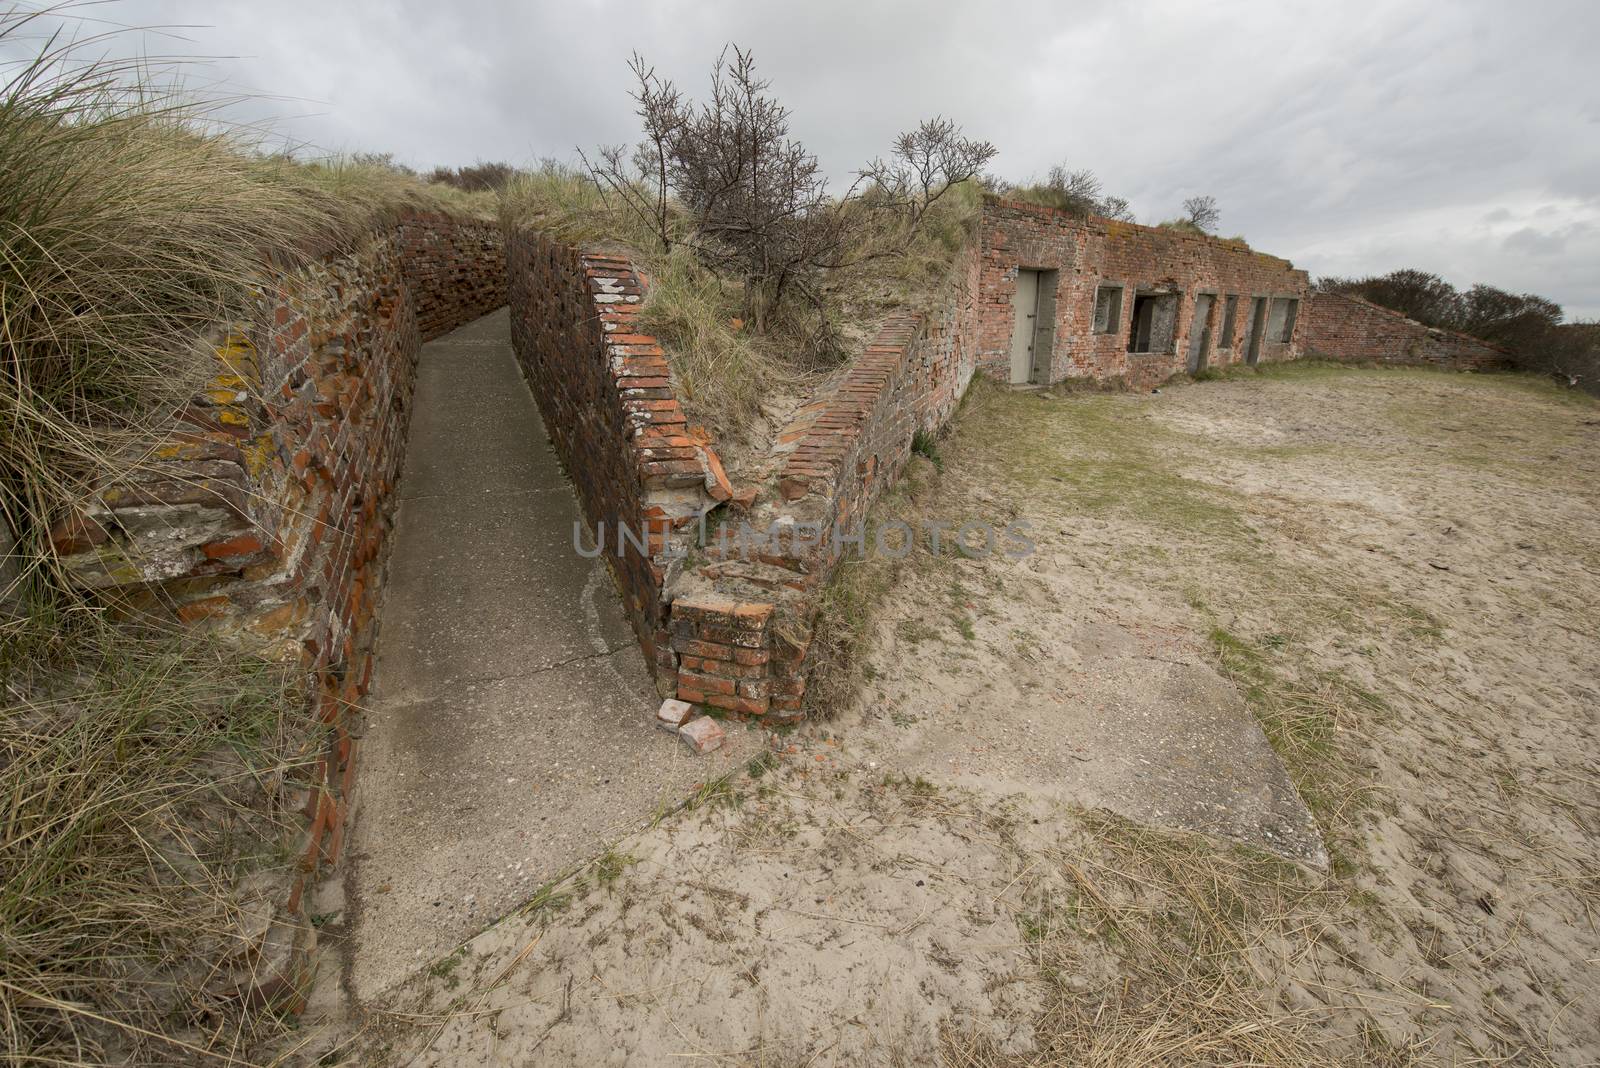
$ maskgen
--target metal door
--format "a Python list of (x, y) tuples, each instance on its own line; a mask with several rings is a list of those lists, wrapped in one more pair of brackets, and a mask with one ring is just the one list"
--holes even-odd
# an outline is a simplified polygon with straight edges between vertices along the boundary
[(1212, 310), (1214, 298), (1209, 293), (1196, 296), (1192, 322), (1190, 328), (1189, 348), (1186, 367), (1191, 374), (1197, 372), (1206, 366), (1210, 343)]
[(1015, 315), (1010, 362), (1010, 383), (1015, 384), (1026, 384), (1031, 382), (1035, 339), (1035, 322), (1037, 316), (1040, 272), (1032, 270), (1019, 270), (1013, 302)]

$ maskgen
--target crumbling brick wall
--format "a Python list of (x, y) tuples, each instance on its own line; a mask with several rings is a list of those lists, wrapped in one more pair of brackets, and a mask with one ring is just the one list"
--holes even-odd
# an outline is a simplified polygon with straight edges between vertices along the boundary
[(645, 286), (627, 260), (568, 247), (535, 231), (516, 229), (506, 235), (514, 350), (541, 410), (547, 432), (571, 479), (595, 544), (602, 548), (648, 662), (661, 678), (669, 681), (677, 667), (667, 629), (664, 587), (695, 539), (700, 518), (732, 493), (707, 433), (688, 426), (658, 339), (640, 331), (637, 321)]
[(978, 258), (974, 249), (956, 268), (943, 306), (927, 316), (892, 315), (834, 388), (801, 410), (778, 439), (783, 456), (775, 493), (755, 503), (741, 520), (772, 539), (760, 547), (739, 544), (737, 533), (706, 546), (710, 560), (671, 604), (671, 637), (678, 658), (677, 697), (749, 715), (794, 716), (802, 712), (817, 597), (847, 552), (869, 550), (863, 523), (874, 501), (897, 480), (910, 457), (915, 433), (936, 431), (949, 421), (976, 368)]
[[(267, 266), (252, 313), (207, 342), (213, 373), (161, 442), (141, 451), (134, 473), (102, 489), (50, 532), (62, 565), (84, 588), (110, 593), (122, 605), (222, 633), (270, 656), (299, 661), (320, 724), (300, 805), (305, 817), (293, 884), (285, 889), (285, 911), (295, 916), (307, 883), (339, 859), (357, 763), (358, 709), (370, 682), (377, 607), (395, 483), (399, 477), (422, 336), (404, 257), (419, 231), (414, 220), (408, 236), (392, 224), (294, 265)], [(476, 279), (481, 270), (465, 266), (431, 275), (436, 325), (482, 314), (486, 288), (468, 280), (456, 301), (444, 284), (446, 278)], [(475, 240), (437, 245), (470, 256), (481, 247)], [(439, 216), (425, 222), (435, 233), (449, 233), (455, 221)], [(281, 976), (261, 976), (281, 988)]]
[(1510, 366), (1510, 353), (1470, 335), (1426, 326), (1397, 312), (1355, 297), (1318, 291), (1311, 295), (1304, 318), (1305, 344), (1309, 355), (1325, 359), (1395, 365), (1432, 366), (1448, 369), (1477, 371), (1504, 369)]
[[(1193, 334), (1207, 324), (1195, 322), (1198, 295), (1213, 294), (1205, 365), (1215, 367), (1243, 362), (1250, 350), (1253, 299), (1299, 301), (1302, 319), (1310, 278), (1287, 262), (1228, 240), (1093, 217), (1079, 218), (1047, 207), (989, 198), (984, 205), (980, 236), (978, 359), (982, 371), (1008, 381), (1018, 269), (1057, 271), (1054, 305), (1055, 329), (1043, 385), (1073, 378), (1123, 382), (1135, 388), (1148, 388), (1186, 369)], [(1142, 293), (1176, 295), (1176, 324), (1163, 351), (1140, 353), (1128, 351), (1134, 300)], [(1263, 334), (1256, 358), (1261, 363), (1295, 359), (1301, 354), (1303, 330), (1297, 320), (1289, 342)], [(1108, 332), (1095, 332), (1095, 298), (1101, 285), (1122, 288), (1117, 317)], [(1222, 334), (1226, 296), (1238, 297), (1232, 334)]]

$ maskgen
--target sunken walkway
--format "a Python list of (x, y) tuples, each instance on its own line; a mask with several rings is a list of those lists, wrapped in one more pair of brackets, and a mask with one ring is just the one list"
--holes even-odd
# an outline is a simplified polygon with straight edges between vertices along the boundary
[(684, 798), (690, 788), (749, 756), (748, 732), (732, 729), (724, 749), (699, 758), (652, 724), (658, 699), (604, 563), (575, 553), (572, 529), (580, 513), (513, 356), (505, 308), (423, 346), (381, 621), (375, 684), (367, 717), (351, 867), (346, 877), (345, 904), (350, 936), (343, 972), (347, 992), (365, 1003), (527, 900), (537, 889)]

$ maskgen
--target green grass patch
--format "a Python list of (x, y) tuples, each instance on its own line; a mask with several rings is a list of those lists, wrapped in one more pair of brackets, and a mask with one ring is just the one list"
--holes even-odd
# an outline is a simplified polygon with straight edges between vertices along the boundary
[(1316, 672), (1307, 677), (1291, 673), (1282, 665), (1293, 661), (1293, 652), (1280, 634), (1250, 641), (1220, 627), (1208, 635), (1220, 671), (1237, 686), (1307, 806), (1322, 826), (1336, 872), (1349, 868), (1358, 820), (1372, 804), (1371, 786), (1340, 738), (1342, 731), (1364, 731), (1391, 711), (1381, 698), (1337, 672)]
[(1230, 491), (1182, 476), (1172, 458), (1190, 452), (1200, 455), (1209, 446), (1163, 427), (1142, 410), (1143, 397), (1126, 394), (1080, 394), (1042, 399), (975, 383), (976, 399), (954, 436), (963, 465), (1004, 468), (1004, 489), (1018, 504), (1044, 500), (1054, 509), (1080, 515), (1119, 516), (1158, 528), (1250, 541), (1255, 535), (1244, 522), (1240, 498)]

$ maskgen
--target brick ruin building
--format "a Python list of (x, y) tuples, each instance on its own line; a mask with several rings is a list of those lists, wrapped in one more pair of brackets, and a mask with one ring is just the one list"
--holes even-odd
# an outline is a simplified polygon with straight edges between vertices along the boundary
[(1301, 308), (1309, 293), (1309, 277), (1285, 260), (1250, 249), (1243, 242), (1095, 217), (1080, 217), (1032, 204), (991, 199), (985, 203), (977, 246), (979, 318), (976, 337), (978, 368), (1013, 385), (1047, 385), (1073, 378), (1123, 382), (1134, 388), (1149, 388), (1179, 373), (1223, 366), (1293, 360), (1302, 354)]

